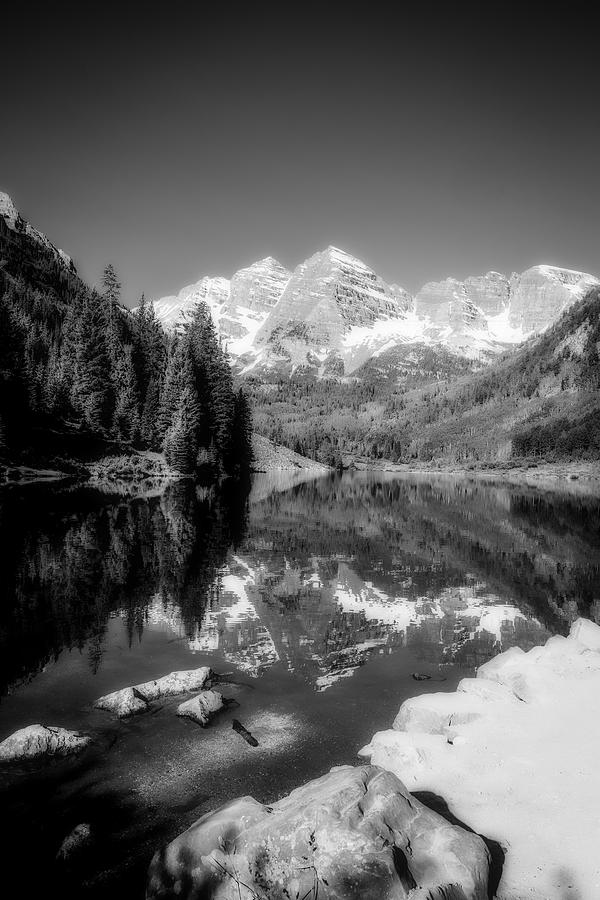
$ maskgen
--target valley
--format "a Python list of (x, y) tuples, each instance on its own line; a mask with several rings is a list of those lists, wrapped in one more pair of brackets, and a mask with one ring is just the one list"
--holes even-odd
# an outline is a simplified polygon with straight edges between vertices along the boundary
[(289, 272), (270, 257), (227, 278), (204, 278), (174, 296), (154, 302), (157, 316), (168, 331), (180, 329), (197, 303), (207, 303), (239, 382), (252, 398), (255, 431), (271, 440), (327, 465), (344, 467), (385, 461), (390, 464), (515, 468), (524, 465), (600, 458), (598, 423), (600, 281), (595, 276), (541, 264), (509, 278), (498, 273), (427, 283), (414, 297), (396, 285), (388, 285), (364, 263), (331, 246)]

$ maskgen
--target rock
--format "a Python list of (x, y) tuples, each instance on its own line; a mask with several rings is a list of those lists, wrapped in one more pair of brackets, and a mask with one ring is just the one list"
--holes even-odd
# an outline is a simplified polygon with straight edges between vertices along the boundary
[(498, 315), (508, 308), (510, 297), (510, 285), (509, 280), (505, 275), (491, 270), (484, 275), (467, 277), (464, 282), (465, 291), (469, 301), (482, 311), (485, 315), (492, 316)]
[(372, 766), (351, 767), (343, 766), (297, 789), (288, 796), (268, 807), (248, 797), (235, 800), (200, 819), (155, 856), (149, 868), (146, 900), (174, 898), (189, 900), (203, 896), (229, 900), (253, 898), (320, 898), (324, 900), (389, 900), (438, 898), (476, 900), (487, 898), (489, 855), (482, 838), (448, 822), (415, 799), (394, 775)]
[(10, 197), (5, 192), (0, 192), (0, 222), (6, 229), (12, 233), (10, 242), (2, 240), (2, 234), (3, 228), (0, 227), (0, 256), (4, 257), (8, 250), (8, 260), (4, 258), (4, 265), (11, 262), (10, 247), (1, 245), (10, 243), (17, 248), (17, 259), (23, 256), (27, 258), (35, 253), (42, 254), (60, 268), (72, 274), (76, 273), (75, 267), (70, 257), (62, 250), (54, 246), (46, 236), (35, 228), (21, 216)]
[(177, 708), (177, 716), (186, 717), (191, 719), (204, 727), (206, 726), (213, 715), (224, 706), (222, 695), (216, 691), (208, 690), (201, 693), (195, 697), (181, 703)]
[(522, 329), (523, 333), (540, 332), (559, 317), (568, 307), (581, 298), (592, 288), (600, 285), (600, 280), (590, 274), (544, 265), (537, 265), (519, 275), (515, 274), (511, 277), (510, 319), (512, 326)]
[(149, 707), (149, 703), (147, 699), (139, 693), (135, 687), (128, 687), (99, 698), (94, 705), (97, 708), (111, 712), (122, 718), (146, 711)]
[(169, 696), (201, 689), (211, 678), (213, 674), (210, 667), (204, 666), (196, 669), (177, 671), (152, 681), (137, 685), (136, 689), (149, 700), (155, 700), (164, 696)]
[(257, 335), (257, 344), (276, 343), (287, 340), (299, 340), (315, 348), (341, 348), (344, 335), (354, 326), (370, 325), (379, 319), (403, 317), (411, 302), (409, 295), (397, 288), (393, 290), (366, 265), (346, 252), (330, 246), (326, 250), (315, 254), (295, 269), (267, 323)]
[(92, 832), (90, 824), (86, 823), (81, 823), (76, 826), (67, 836), (63, 841), (57, 853), (57, 860), (64, 863), (71, 861), (74, 856), (78, 855), (84, 850), (89, 847), (92, 842)]
[(430, 282), (424, 285), (415, 297), (415, 309), (418, 316), (428, 318), (433, 325), (443, 328), (450, 326), (462, 330), (464, 326), (470, 326), (481, 323), (483, 319), (482, 313), (469, 298), (463, 283), (453, 278), (448, 278), (440, 282)]
[[(526, 653), (514, 647), (479, 668), (476, 679), (463, 679), (456, 694), (447, 694), (444, 701), (429, 700), (433, 694), (402, 705), (395, 727), (404, 723), (414, 729), (420, 722), (424, 731), (380, 731), (361, 752), (376, 764), (398, 775), (414, 791), (425, 791), (443, 798), (456, 817), (506, 849), (506, 855), (496, 895), (497, 900), (563, 900), (571, 894), (581, 900), (597, 900), (600, 875), (599, 839), (600, 777), (598, 773), (598, 748), (600, 744), (600, 627), (589, 620), (576, 620), (568, 637), (555, 636)], [(477, 703), (478, 717), (462, 723), (457, 719), (442, 733), (430, 734), (431, 724), (437, 725), (449, 711), (458, 708), (467, 715), (471, 703)]]
[(212, 676), (212, 670), (208, 667), (201, 667), (197, 669), (173, 672), (158, 679), (122, 689), (99, 698), (95, 703), (95, 707), (115, 713), (118, 717), (124, 717), (146, 711), (149, 707), (150, 702), (165, 696), (170, 696), (202, 689)]
[(475, 328), (486, 329), (486, 317), (498, 315), (508, 308), (510, 292), (509, 281), (505, 276), (495, 272), (489, 272), (485, 275), (469, 277), (462, 282), (451, 277), (439, 282), (430, 282), (424, 285), (415, 297), (415, 309), (418, 316), (427, 316), (433, 325), (443, 328), (450, 327), (457, 335)]
[(40, 724), (34, 724), (17, 731), (0, 743), (0, 762), (10, 762), (37, 759), (43, 757), (63, 757), (80, 752), (91, 743), (91, 737), (80, 733), (55, 726), (47, 726)]
[(239, 315), (239, 309), (250, 310), (254, 312), (263, 313), (270, 311), (276, 304), (280, 298), (290, 278), (292, 273), (286, 269), (273, 257), (267, 257), (235, 273), (231, 280), (230, 295), (224, 309), (224, 315)]

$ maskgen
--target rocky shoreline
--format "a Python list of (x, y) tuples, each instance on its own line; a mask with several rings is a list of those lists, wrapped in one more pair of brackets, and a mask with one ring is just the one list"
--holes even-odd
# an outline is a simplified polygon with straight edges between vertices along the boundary
[(359, 755), (370, 758), (371, 766), (340, 766), (267, 807), (248, 797), (235, 800), (204, 816), (155, 855), (149, 871), (147, 897), (196, 897), (200, 889), (222, 898), (292, 896), (336, 898), (392, 897), (517, 900), (594, 900), (599, 896), (600, 864), (598, 859), (600, 784), (597, 774), (597, 749), (600, 742), (600, 626), (578, 618), (567, 637), (555, 636), (526, 653), (516, 646), (479, 667), (475, 678), (463, 678), (455, 692), (426, 693), (404, 701), (391, 730), (377, 733)]

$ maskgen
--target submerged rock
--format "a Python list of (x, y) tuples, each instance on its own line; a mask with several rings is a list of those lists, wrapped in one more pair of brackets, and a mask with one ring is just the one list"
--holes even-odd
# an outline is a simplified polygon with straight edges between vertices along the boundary
[(271, 806), (265, 806), (249, 797), (239, 798), (206, 815), (154, 857), (149, 870), (146, 900), (174, 898), (189, 900), (202, 896), (223, 899), (319, 897), (323, 900), (399, 900), (405, 897), (480, 900), (487, 898), (489, 854), (480, 837), (451, 824), (413, 798), (396, 776), (372, 766), (353, 767), (343, 766), (299, 788)]
[(120, 718), (125, 717), (146, 711), (149, 707), (149, 701), (143, 696), (133, 687), (128, 687), (100, 698), (94, 704), (96, 708), (102, 709), (114, 713)]
[(99, 698), (95, 703), (95, 707), (112, 712), (121, 718), (148, 710), (150, 702), (165, 696), (170, 696), (202, 689), (211, 678), (213, 674), (210, 667), (203, 666), (196, 669), (172, 672), (158, 679), (125, 688)]
[(207, 725), (211, 717), (224, 706), (223, 698), (220, 693), (212, 690), (207, 690), (192, 698), (180, 704), (177, 708), (177, 716), (186, 717), (191, 719), (199, 724), (203, 727)]
[(598, 773), (598, 749), (600, 745), (600, 628), (591, 621), (581, 619), (573, 624), (569, 637), (553, 636), (543, 645), (526, 652), (514, 647), (479, 667), (477, 677), (461, 680), (456, 693), (426, 695), (403, 702), (392, 730), (377, 733), (361, 754), (370, 757), (372, 763), (399, 775), (412, 790), (427, 792), (443, 798), (457, 817), (507, 851), (496, 895), (498, 900), (560, 900), (572, 896), (582, 900), (596, 900), (600, 894), (600, 818), (600, 777)]
[(57, 756), (61, 757), (80, 752), (91, 743), (91, 737), (80, 733), (55, 726), (47, 726), (40, 724), (34, 724), (17, 731), (0, 743), (0, 762), (9, 762)]
[(89, 847), (92, 841), (92, 830), (90, 824), (86, 823), (81, 823), (76, 826), (64, 839), (59, 849), (56, 857), (59, 862), (68, 863), (76, 856)]

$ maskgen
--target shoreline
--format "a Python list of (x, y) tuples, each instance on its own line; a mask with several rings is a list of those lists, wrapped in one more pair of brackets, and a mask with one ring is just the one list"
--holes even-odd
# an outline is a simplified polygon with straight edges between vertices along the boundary
[(558, 487), (576, 493), (600, 492), (600, 463), (584, 461), (573, 461), (557, 463), (542, 463), (536, 466), (516, 465), (509, 468), (472, 468), (449, 465), (445, 467), (412, 466), (408, 464), (399, 464), (389, 463), (381, 465), (360, 461), (344, 471), (357, 472), (380, 473), (389, 475), (450, 476), (502, 484), (526, 485), (537, 488), (554, 490)]

